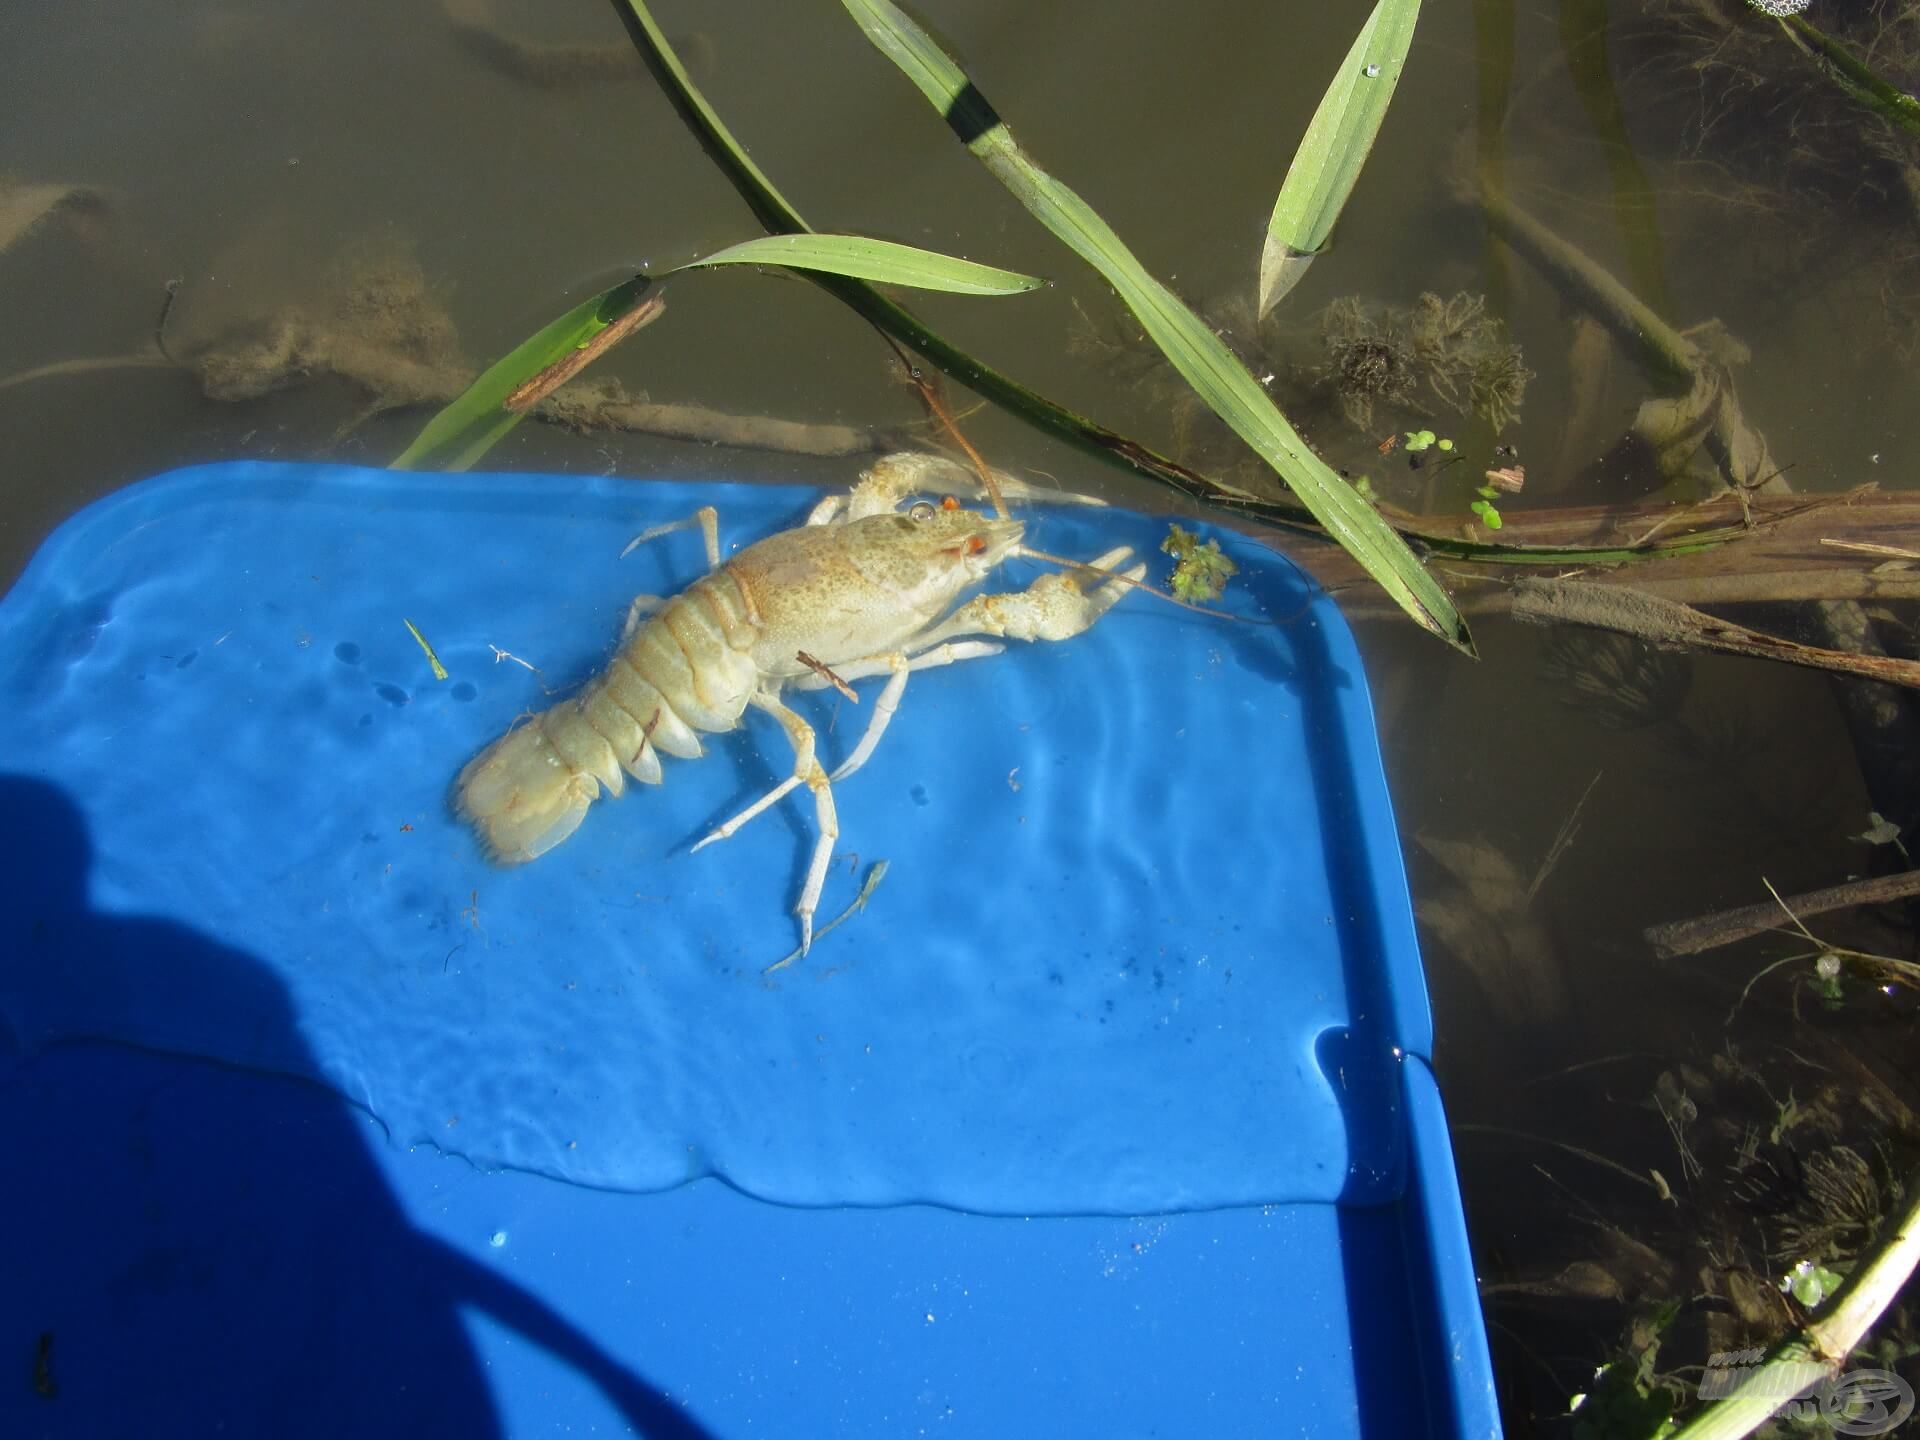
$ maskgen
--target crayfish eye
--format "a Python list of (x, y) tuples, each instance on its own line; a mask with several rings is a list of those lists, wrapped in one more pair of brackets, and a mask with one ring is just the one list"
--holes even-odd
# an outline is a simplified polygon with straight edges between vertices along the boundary
[(936, 513), (934, 505), (925, 501), (920, 501), (909, 508), (908, 515), (914, 522), (924, 522), (933, 518)]

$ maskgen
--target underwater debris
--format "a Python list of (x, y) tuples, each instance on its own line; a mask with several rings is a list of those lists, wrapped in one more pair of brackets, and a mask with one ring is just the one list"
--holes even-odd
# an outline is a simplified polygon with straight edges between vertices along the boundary
[(511, 34), (498, 23), (487, 0), (440, 0), (445, 21), (462, 45), (498, 72), (541, 89), (566, 89), (613, 80), (630, 81), (643, 77), (645, 65), (631, 43), (563, 44), (529, 41)]
[(1553, 629), (1545, 643), (1538, 673), (1563, 688), (1556, 698), (1561, 705), (1577, 710), (1607, 729), (1627, 731), (1649, 727), (1672, 719), (1682, 707), (1692, 682), (1693, 666), (1686, 656), (1662, 650), (1623, 634), (1562, 625)]
[[(1538, 1306), (1539, 1299), (1580, 1302), (1579, 1329), (1591, 1335), (1596, 1307), (1617, 1307), (1621, 1333), (1596, 1381), (1592, 1358), (1572, 1362), (1562, 1372), (1567, 1389), (1588, 1392), (1575, 1407), (1573, 1435), (1652, 1435), (1668, 1429), (1614, 1430), (1591, 1407), (1622, 1362), (1637, 1382), (1627, 1390), (1643, 1397), (1667, 1391), (1688, 1420), (1715, 1394), (1699, 1367), (1756, 1366), (1795, 1332), (1818, 1343), (1816, 1353), (1838, 1357), (1861, 1345), (1867, 1323), (1875, 1330), (1854, 1364), (1893, 1367), (1916, 1352), (1913, 1303), (1897, 1297), (1904, 1271), (1873, 1280), (1898, 1240), (1883, 1247), (1875, 1237), (1900, 1233), (1883, 1227), (1910, 1205), (1915, 1128), (1908, 1112), (1890, 1111), (1856, 1081), (1867, 1074), (1841, 1042), (1822, 1047), (1820, 1034), (1803, 1031), (1793, 1043), (1748, 1056), (1729, 1045), (1694, 1064), (1678, 1056), (1614, 1056), (1603, 1081), (1581, 1065), (1563, 1073), (1580, 1085), (1598, 1082), (1615, 1101), (1626, 1099), (1617, 1063), (1651, 1065), (1624, 1086), (1643, 1115), (1630, 1148), (1594, 1154), (1549, 1136), (1543, 1142), (1620, 1174), (1644, 1175), (1677, 1144), (1694, 1156), (1683, 1178), (1626, 1192), (1629, 1199), (1577, 1227), (1575, 1239), (1520, 1267), (1518, 1277), (1484, 1288), (1496, 1307)], [(1875, 1289), (1886, 1309), (1861, 1310), (1845, 1333), (1819, 1334), (1806, 1312), (1827, 1299), (1843, 1277)], [(1558, 1195), (1588, 1196), (1541, 1170)]]
[[(1844, 276), (1853, 298), (1886, 324), (1891, 341), (1909, 350), (1920, 336), (1919, 254), (1911, 244), (1920, 216), (1920, 138), (1907, 126), (1913, 113), (1894, 98), (1920, 91), (1920, 5), (1911, 0), (1861, 0), (1812, 13), (1819, 31), (1799, 21), (1770, 22), (1736, 0), (1642, 0), (1642, 23), (1625, 35), (1628, 50), (1617, 67), (1637, 137), (1671, 136), (1673, 161), (1688, 166), (1690, 192), (1743, 217), (1743, 224), (1768, 237), (1755, 259), (1772, 258), (1780, 284), (1804, 287), (1809, 264), (1817, 260), (1825, 289)], [(1850, 77), (1868, 66), (1876, 79), (1869, 95)]]
[[(194, 374), (208, 400), (238, 404), (327, 379), (339, 383), (354, 397), (355, 409), (334, 434), (337, 442), (377, 415), (408, 408), (445, 405), (469, 387), (475, 373), (442, 300), (404, 246), (378, 244), (355, 247), (326, 271), (316, 296), (259, 313), (226, 315), (198, 325), (199, 334), (183, 340), (176, 324), (165, 332), (163, 351), (61, 362), (1, 378), (0, 387), (105, 369), (179, 365)], [(571, 382), (538, 403), (536, 418), (582, 433), (623, 432), (795, 454), (832, 456), (874, 454), (900, 449), (911, 443), (908, 433), (727, 413), (692, 404), (657, 403), (629, 393), (616, 377)]]
[[(1843, 1143), (1806, 1154), (1799, 1167), (1801, 1187), (1786, 1211), (1773, 1218), (1769, 1254), (1775, 1261), (1849, 1254), (1870, 1242), (1891, 1208), (1873, 1167), (1856, 1149)], [(1901, 1189), (1898, 1180), (1889, 1174), (1886, 1179), (1897, 1201)]]
[(1646, 591), (1594, 581), (1522, 578), (1512, 586), (1511, 615), (1520, 622), (1545, 625), (1570, 624), (1632, 635), (1659, 645), (1713, 651), (1792, 664), (1920, 689), (1920, 661), (1802, 644), (1726, 620)]
[(256, 399), (325, 373), (347, 381), (363, 400), (361, 419), (386, 410), (434, 402), (444, 388), (446, 372), (470, 370), (452, 321), (415, 260), (401, 249), (357, 248), (330, 269), (316, 302), (290, 305), (239, 327), (200, 351), (190, 363), (208, 398), (225, 403)]
[(1538, 887), (1508, 857), (1483, 837), (1444, 839), (1416, 833), (1415, 843), (1439, 865), (1445, 880), (1416, 889), (1415, 915), (1443, 951), (1466, 969), (1480, 989), (1492, 1015), (1515, 1029), (1548, 1026), (1564, 1019), (1571, 1005), (1569, 985), (1550, 931), (1532, 906)]
[(110, 209), (104, 192), (82, 185), (12, 183), (0, 177), (0, 254), (37, 228), (56, 219), (63, 220), (89, 239), (96, 236), (103, 226)]
[(1487, 315), (1484, 297), (1461, 292), (1447, 301), (1429, 292), (1408, 308), (1370, 304), (1352, 296), (1332, 301), (1320, 315), (1326, 357), (1317, 377), (1333, 389), (1348, 420), (1358, 428), (1371, 429), (1375, 404), (1405, 405), (1423, 388), (1440, 404), (1458, 413), (1481, 416), (1498, 432), (1516, 417), (1533, 372), (1525, 366), (1521, 348), (1509, 340), (1504, 323)]

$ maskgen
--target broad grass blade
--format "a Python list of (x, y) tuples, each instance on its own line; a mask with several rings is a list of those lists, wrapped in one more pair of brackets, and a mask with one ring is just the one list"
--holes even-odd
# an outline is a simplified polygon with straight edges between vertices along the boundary
[(436, 414), (389, 468), (404, 470), (429, 469), (459, 471), (470, 468), (523, 418), (521, 414), (504, 409), (506, 398), (526, 379), (555, 363), (583, 345), (632, 306), (651, 282), (643, 277), (611, 288), (572, 308), (487, 368), (462, 394)]
[(468, 389), (436, 415), (389, 468), (467, 470), (515, 426), (531, 406), (507, 404), (523, 383), (572, 355), (635, 305), (644, 289), (678, 271), (737, 265), (786, 268), (971, 295), (1010, 295), (1028, 292), (1045, 283), (1041, 279), (895, 243), (862, 237), (810, 234), (762, 237), (736, 245), (653, 278), (642, 277), (602, 293), (568, 311), (484, 371)]
[(977, 296), (1003, 296), (1029, 292), (1046, 283), (1042, 279), (892, 242), (863, 237), (807, 233), (763, 237), (743, 242), (679, 268), (690, 269), (736, 264), (774, 266), (823, 272), (874, 282)]
[(1370, 151), (1405, 62), (1419, 12), (1419, 0), (1379, 0), (1320, 103), (1283, 182), (1269, 224), (1260, 265), (1258, 313), (1264, 317), (1295, 284), (1324, 245)]
[(887, 0), (842, 0), (868, 36), (918, 86), (977, 157), (1050, 230), (1112, 283), (1150, 336), (1204, 400), (1283, 478), (1324, 527), (1418, 623), (1470, 655), (1473, 651), (1467, 627), (1445, 592), (1375, 509), (1306, 446), (1261, 386), (1210, 328), (1162, 283), (1150, 275), (1110, 228), (1079, 195), (1034, 164), (965, 73), (920, 28)]

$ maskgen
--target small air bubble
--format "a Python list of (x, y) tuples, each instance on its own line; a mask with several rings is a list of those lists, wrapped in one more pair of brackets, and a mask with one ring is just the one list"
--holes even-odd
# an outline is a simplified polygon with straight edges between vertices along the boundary
[(500, 1230), (495, 1232), (490, 1236), (489, 1243), (493, 1248), (503, 1248), (507, 1242), (507, 1232)]
[(1370, 64), (1365, 67), (1364, 73), (1367, 78), (1377, 78), (1381, 73), (1381, 67), (1377, 64)]

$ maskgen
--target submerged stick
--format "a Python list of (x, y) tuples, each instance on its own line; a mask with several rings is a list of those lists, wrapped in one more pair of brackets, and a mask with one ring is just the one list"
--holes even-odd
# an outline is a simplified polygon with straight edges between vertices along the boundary
[(1515, 583), (1511, 611), (1515, 619), (1534, 624), (1573, 624), (1631, 635), (1663, 646), (1706, 650), (1778, 661), (1920, 689), (1920, 661), (1807, 646), (1727, 621), (1682, 604), (1625, 587), (1578, 580), (1523, 579)]
[(617, 319), (608, 324), (584, 344), (514, 388), (503, 401), (503, 408), (514, 413), (524, 413), (552, 394), (610, 349), (657, 319), (664, 312), (664, 297), (657, 293), (639, 301)]
[(1777, 928), (1783, 907), (1789, 915), (1804, 916), (1859, 906), (1880, 904), (1920, 896), (1920, 869), (1894, 875), (1851, 882), (1788, 898), (1715, 912), (1695, 918), (1649, 927), (1642, 933), (1660, 958), (1670, 959), (1714, 949)]
[(1844, 91), (1885, 119), (1911, 133), (1920, 134), (1920, 101), (1888, 81), (1856, 57), (1841, 43), (1816, 27), (1800, 13), (1779, 17), (1782, 28), (1804, 48), (1816, 52), (1829, 63), (1831, 76)]

